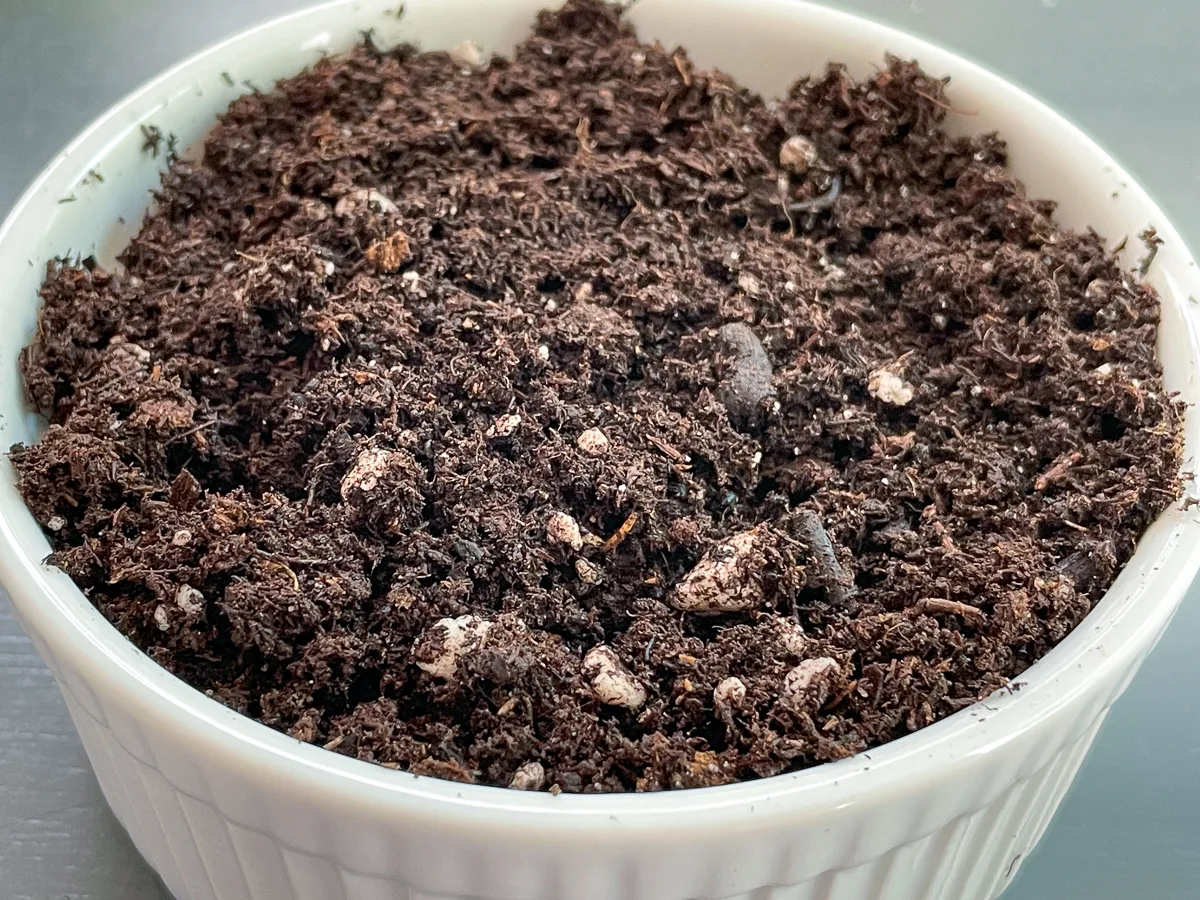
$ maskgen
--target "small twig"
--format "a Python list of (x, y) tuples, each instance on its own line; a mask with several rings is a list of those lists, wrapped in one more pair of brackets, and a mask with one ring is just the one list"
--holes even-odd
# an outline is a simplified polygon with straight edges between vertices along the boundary
[(1045, 490), (1051, 485), (1061, 480), (1070, 468), (1082, 459), (1082, 453), (1078, 451), (1073, 451), (1060, 458), (1048, 469), (1037, 478), (1034, 485), (1036, 491), (1041, 492)]
[(576, 137), (581, 151), (589, 155), (593, 152), (595, 144), (591, 139), (590, 134), (591, 123), (589, 118), (585, 116), (579, 119), (575, 132)]
[(809, 200), (790, 203), (784, 208), (790, 213), (806, 213), (815, 214), (831, 209), (839, 197), (843, 186), (841, 175), (835, 175), (827, 191)]
[(601, 546), (601, 550), (606, 553), (612, 552), (622, 543), (636, 524), (640, 516), (636, 511), (631, 513), (614, 534), (606, 540)]
[(914, 88), (913, 93), (948, 111), (954, 111), (952, 106), (944, 101), (937, 98), (932, 95)]
[(261, 265), (266, 265), (269, 261), (266, 259), (254, 256), (246, 253), (240, 250), (235, 250), (235, 255)]
[(964, 116), (971, 117), (978, 116), (978, 111), (962, 110), (955, 107), (948, 103), (922, 91), (914, 89), (914, 93), (923, 98), (949, 112)]
[(650, 655), (656, 641), (657, 635), (652, 636), (645, 649), (644, 658), (645, 663), (649, 666), (650, 659)]
[(670, 459), (676, 462), (681, 462), (686, 461), (685, 456), (679, 451), (670, 445), (658, 438), (653, 436), (647, 436), (647, 440), (666, 456)]
[(198, 433), (207, 428), (217, 425), (227, 425), (232, 424), (218, 418), (213, 419), (203, 422), (179, 434), (175, 435), (168, 439), (167, 444), (184, 439)]
[(915, 608), (918, 612), (932, 614), (951, 614), (960, 616), (970, 624), (980, 627), (986, 624), (986, 615), (977, 607), (961, 602), (937, 598), (922, 598), (915, 603)]
[(678, 54), (673, 55), (673, 61), (678, 72), (685, 86), (690, 87), (692, 84), (692, 78), (690, 68), (690, 64)]

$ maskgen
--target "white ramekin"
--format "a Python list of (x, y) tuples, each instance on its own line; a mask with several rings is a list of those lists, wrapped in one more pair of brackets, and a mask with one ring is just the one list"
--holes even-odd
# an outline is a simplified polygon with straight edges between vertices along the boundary
[[(0, 459), (0, 574), (21, 619), (58, 681), (105, 795), (139, 849), (179, 900), (370, 900), (427, 898), (493, 900), (819, 900), (987, 900), (1001, 891), (1042, 833), (1107, 713), (1167, 624), (1200, 564), (1200, 523), (1178, 505), (1163, 515), (1100, 605), (1071, 636), (1024, 675), (1021, 691), (1001, 694), (911, 736), (845, 761), (753, 783), (652, 795), (554, 796), (456, 784), (374, 767), (288, 738), (230, 711), (165, 673), (112, 628), (64, 574), (41, 565), (49, 546), (13, 486), (8, 459)], [(433, 49), (473, 38), (489, 50), (505, 51), (527, 31), (542, 0), (408, 0), (402, 19), (392, 13), (400, 0), (340, 0), (245, 32), (169, 70), (107, 112), (49, 164), (0, 229), (0, 446), (34, 440), (39, 424), (21, 401), (17, 353), (33, 336), (44, 261), (64, 253), (93, 253), (107, 263), (142, 213), (163, 163), (142, 152), (141, 124), (153, 124), (193, 146), (247, 80), (262, 87), (356, 41), (368, 27), (382, 43), (408, 38)], [(1108, 155), (1061, 117), (1024, 93), (974, 65), (908, 35), (829, 9), (790, 0), (640, 0), (631, 13), (643, 36), (689, 47), (698, 64), (721, 66), (769, 97), (833, 59), (864, 75), (887, 51), (919, 59), (930, 73), (953, 75), (951, 128), (999, 132), (1012, 142), (1012, 166), (1033, 193), (1058, 199), (1063, 222), (1094, 227), (1114, 241), (1130, 236), (1129, 263), (1138, 255), (1136, 233), (1152, 223), (1164, 241), (1149, 278), (1164, 297), (1160, 348), (1169, 386), (1193, 404), (1198, 398), (1197, 268), (1163, 214)], [(1200, 416), (1188, 411), (1188, 459), (1199, 445)]]

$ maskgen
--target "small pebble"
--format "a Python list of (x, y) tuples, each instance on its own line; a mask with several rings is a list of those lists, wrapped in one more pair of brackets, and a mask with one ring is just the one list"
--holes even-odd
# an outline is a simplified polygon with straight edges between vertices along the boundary
[(789, 655), (796, 657), (804, 657), (808, 651), (811, 643), (801, 624), (791, 617), (777, 616), (773, 622), (780, 642)]
[(481, 48), (475, 41), (465, 40), (449, 51), (450, 57), (462, 66), (468, 69), (482, 68), (485, 64), (486, 60)]
[(610, 443), (606, 435), (598, 428), (593, 427), (586, 430), (577, 437), (577, 446), (590, 456), (600, 456), (606, 454), (610, 447)]
[(796, 135), (788, 138), (782, 145), (779, 154), (779, 163), (782, 168), (796, 175), (803, 175), (818, 161), (818, 153), (814, 144), (805, 137)]
[(574, 564), (577, 575), (580, 581), (585, 584), (594, 585), (600, 582), (602, 577), (599, 569), (588, 561), (583, 559), (577, 559)]
[(444, 618), (438, 621), (415, 642), (413, 650), (414, 659), (418, 667), (429, 674), (447, 681), (453, 680), (457, 670), (459, 660), (480, 645), (492, 626), (490, 622), (471, 615), (465, 615), (455, 618)]
[(789, 671), (784, 680), (779, 699), (782, 705), (795, 711), (810, 711), (821, 706), (828, 699), (829, 681), (840, 673), (840, 666), (834, 659), (827, 657), (820, 657), (805, 660)]
[(747, 273), (744, 273), (738, 276), (737, 282), (740, 289), (748, 295), (753, 295), (758, 293), (762, 285), (756, 277)]
[(526, 763), (519, 767), (510, 782), (510, 787), (518, 790), (535, 791), (542, 789), (545, 778), (545, 771), (542, 764), (537, 761)]
[(587, 652), (583, 660), (581, 671), (584, 679), (588, 684), (593, 695), (601, 702), (607, 705), (623, 707), (633, 710), (640, 708), (646, 701), (646, 691), (639, 681), (630, 673), (613, 650), (605, 645), (597, 645)]
[(674, 589), (669, 598), (670, 605), (677, 609), (702, 615), (749, 611), (758, 607), (763, 601), (761, 586), (761, 570), (762, 560), (756, 552), (764, 535), (764, 527), (760, 525), (752, 529), (736, 534), (709, 550)]
[(721, 394), (721, 400), (736, 423), (750, 421), (764, 411), (765, 402), (776, 395), (772, 385), (772, 364), (761, 342), (750, 327), (740, 321), (722, 326), (718, 333), (732, 364)]
[(583, 538), (578, 524), (574, 518), (567, 514), (559, 511), (552, 511), (547, 519), (546, 530), (547, 539), (552, 542), (566, 545), (577, 551), (583, 548)]
[(175, 604), (188, 615), (197, 615), (203, 612), (205, 607), (205, 597), (200, 591), (189, 585), (182, 585), (177, 589), (174, 599)]
[(713, 694), (714, 707), (719, 711), (727, 711), (739, 707), (744, 701), (747, 695), (747, 689), (744, 683), (738, 677), (728, 677), (720, 682), (715, 688)]

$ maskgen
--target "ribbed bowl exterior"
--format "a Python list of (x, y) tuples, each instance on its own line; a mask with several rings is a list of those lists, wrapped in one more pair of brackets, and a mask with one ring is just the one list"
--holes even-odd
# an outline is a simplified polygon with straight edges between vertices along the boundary
[(201, 757), (184, 737), (88, 687), (79, 673), (61, 665), (39, 641), (39, 650), (51, 665), (107, 801), (137, 847), (178, 900), (990, 900), (1002, 892), (1043, 833), (1078, 770), (1108, 710), (1133, 673), (1089, 697), (1080, 697), (1070, 713), (1054, 719), (1022, 755), (982, 756), (935, 791), (902, 804), (886, 794), (830, 827), (771, 828), (730, 835), (717, 830), (680, 848), (664, 840), (561, 847), (498, 834), (482, 845), (432, 831), (426, 822), (399, 817), (386, 824), (356, 821), (355, 810), (332, 798), (316, 803), (296, 797), (285, 783), (249, 779), (223, 756)]

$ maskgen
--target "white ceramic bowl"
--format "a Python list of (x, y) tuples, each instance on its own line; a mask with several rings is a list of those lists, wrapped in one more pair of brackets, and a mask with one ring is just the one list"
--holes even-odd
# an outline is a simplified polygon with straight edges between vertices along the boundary
[[(1200, 564), (1200, 524), (1177, 505), (1161, 517), (1097, 609), (1063, 643), (1024, 675), (1022, 691), (999, 695), (910, 736), (846, 761), (752, 783), (654, 795), (554, 796), (456, 784), (384, 769), (305, 745), (228, 710), (161, 670), (112, 628), (65, 575), (41, 565), (49, 546), (13, 486), (12, 470), (0, 460), (0, 574), (22, 622), (56, 675), (106, 798), (142, 853), (179, 900), (354, 900), (475, 898), (479, 900), (877, 900), (986, 900), (1001, 891), (1040, 836), (1111, 706), (1166, 626)], [(543, 0), (410, 0), (400, 21), (391, 12), (399, 0), (340, 0), (245, 32), (169, 70), (107, 112), (56, 158), (29, 189), (0, 231), (0, 446), (35, 440), (39, 424), (21, 401), (17, 353), (33, 336), (44, 261), (68, 251), (94, 253), (107, 264), (139, 218), (163, 164), (142, 153), (141, 124), (152, 123), (192, 146), (241, 88), (243, 78), (264, 87), (328, 53), (350, 47), (368, 27), (383, 44), (403, 37), (434, 49), (474, 38), (489, 50), (506, 51), (526, 32)], [(1150, 277), (1164, 298), (1160, 350), (1169, 386), (1193, 403), (1199, 400), (1197, 310), (1187, 300), (1200, 294), (1197, 268), (1160, 210), (1099, 147), (1041, 103), (970, 63), (899, 32), (829, 9), (788, 0), (640, 0), (631, 13), (643, 36), (688, 47), (698, 64), (721, 66), (769, 97), (833, 59), (864, 75), (888, 51), (919, 59), (930, 73), (953, 75), (950, 99), (970, 116), (951, 116), (950, 128), (998, 131), (1011, 141), (1013, 168), (1035, 194), (1057, 199), (1063, 222), (1130, 239), (1129, 264), (1136, 254), (1135, 233), (1152, 223), (1165, 240)], [(1200, 446), (1200, 415), (1188, 411), (1187, 456)]]

